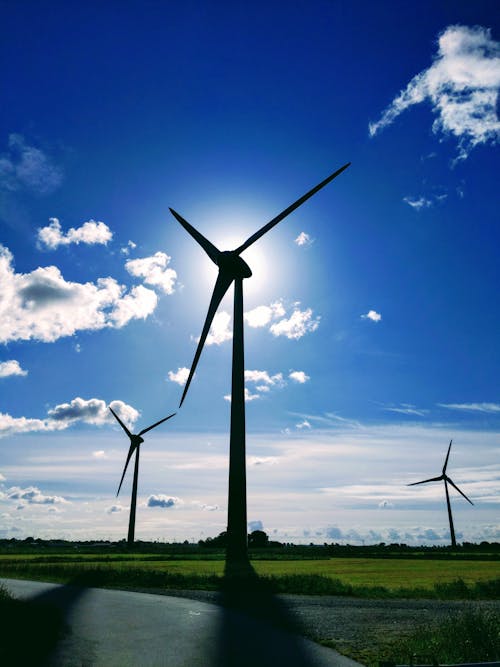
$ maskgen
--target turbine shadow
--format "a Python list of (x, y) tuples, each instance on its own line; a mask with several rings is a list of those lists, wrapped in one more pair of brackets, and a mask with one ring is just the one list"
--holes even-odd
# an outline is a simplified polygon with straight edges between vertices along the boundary
[(322, 663), (317, 660), (307, 648), (299, 635), (303, 633), (303, 629), (287, 608), (284, 602), (272, 592), (270, 584), (257, 575), (250, 563), (234, 565), (226, 562), (221, 599), (222, 614), (216, 663), (217, 667), (275, 667), (280, 664), (289, 667), (319, 667)]
[(62, 664), (56, 657), (58, 645), (71, 631), (70, 620), (73, 609), (87, 589), (76, 582), (65, 585), (58, 585), (28, 598), (10, 600), (6, 610), (5, 618), (2, 622), (2, 644), (0, 654), (2, 664), (8, 664), (25, 667), (49, 667), (54, 664)]

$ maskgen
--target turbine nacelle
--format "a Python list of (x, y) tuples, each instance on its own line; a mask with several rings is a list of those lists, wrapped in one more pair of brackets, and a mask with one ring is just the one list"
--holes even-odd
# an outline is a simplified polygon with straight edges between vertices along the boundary
[(236, 250), (231, 251), (221, 251), (217, 259), (217, 264), (221, 270), (229, 277), (232, 279), (244, 279), (252, 276), (252, 271), (248, 265), (239, 255)]

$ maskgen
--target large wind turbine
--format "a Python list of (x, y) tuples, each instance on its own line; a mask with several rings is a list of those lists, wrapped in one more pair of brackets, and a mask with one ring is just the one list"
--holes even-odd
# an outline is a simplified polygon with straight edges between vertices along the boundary
[(446, 473), (447, 466), (452, 444), (452, 440), (451, 439), (442, 471), (440, 476), (407, 485), (410, 486), (417, 485), (435, 481), (443, 481), (445, 489), (448, 514), (452, 547), (456, 547), (456, 541), (453, 520), (448, 488), (448, 483), (452, 485), (469, 503), (473, 505), (472, 501), (462, 492)]
[(216, 247), (181, 216), (170, 207), (171, 212), (178, 221), (206, 252), (209, 258), (220, 268), (209, 306), (207, 315), (180, 403), (180, 407), (185, 398), (199, 360), (203, 347), (218, 306), (231, 285), (234, 281), (232, 372), (230, 446), (228, 505), (227, 541), (227, 560), (234, 563), (247, 561), (247, 519), (246, 496), (245, 431), (244, 364), (243, 279), (251, 277), (252, 271), (240, 255), (271, 229), (346, 169), (351, 163), (347, 163), (320, 183), (266, 224), (237, 248), (231, 251), (221, 251)]
[(139, 460), (140, 446), (144, 441), (142, 435), (151, 430), (172, 417), (177, 413), (173, 413), (150, 426), (142, 430), (137, 434), (132, 434), (128, 428), (111, 407), (109, 408), (113, 415), (130, 439), (130, 445), (126, 461), (117, 493), (118, 497), (129, 462), (135, 450), (136, 453), (132, 492), (127, 543), (129, 547), (133, 546), (134, 542), (137, 493), (138, 480)]

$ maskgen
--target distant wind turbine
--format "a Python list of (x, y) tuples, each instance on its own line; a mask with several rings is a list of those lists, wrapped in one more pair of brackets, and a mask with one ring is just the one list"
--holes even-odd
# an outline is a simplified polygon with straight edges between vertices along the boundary
[(139, 461), (140, 445), (145, 441), (141, 436), (174, 416), (176, 413), (171, 414), (150, 426), (142, 430), (137, 434), (132, 434), (128, 428), (111, 407), (108, 408), (130, 439), (130, 446), (118, 490), (117, 495), (118, 497), (129, 462), (135, 450), (136, 453), (132, 492), (127, 543), (130, 548), (134, 543), (137, 493), (138, 479)]
[(234, 563), (247, 562), (247, 519), (246, 496), (244, 368), (243, 279), (251, 277), (252, 271), (248, 265), (239, 255), (296, 209), (345, 170), (351, 163), (347, 163), (292, 204), (246, 240), (242, 245), (231, 251), (221, 251), (216, 247), (174, 210), (170, 208), (172, 214), (205, 251), (209, 257), (219, 268), (218, 275), (212, 295), (204, 325), (180, 403), (181, 407), (186, 396), (214, 317), (219, 305), (230, 286), (234, 282), (232, 370), (230, 445), (227, 536), (227, 560)]
[(457, 486), (446, 473), (447, 466), (452, 444), (452, 440), (451, 439), (442, 472), (440, 476), (424, 480), (419, 482), (408, 484), (408, 486), (423, 484), (430, 482), (443, 480), (445, 489), (451, 537), (452, 547), (456, 547), (456, 540), (451, 507), (448, 489), (448, 483), (452, 485), (472, 506), (474, 504)]

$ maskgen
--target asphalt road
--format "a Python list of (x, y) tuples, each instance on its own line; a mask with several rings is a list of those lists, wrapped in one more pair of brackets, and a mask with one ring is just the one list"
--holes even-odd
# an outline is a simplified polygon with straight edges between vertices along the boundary
[[(0, 579), (13, 596), (56, 606), (61, 612), (65, 629), (60, 639), (51, 646), (49, 651), (31, 659), (33, 667), (274, 667), (355, 667), (359, 664), (298, 635), (294, 630), (294, 622), (277, 598), (254, 598), (251, 604), (241, 599), (236, 603), (223, 606), (196, 600), (143, 593), (72, 586), (10, 579)], [(31, 631), (27, 627), (23, 636), (29, 643)]]

